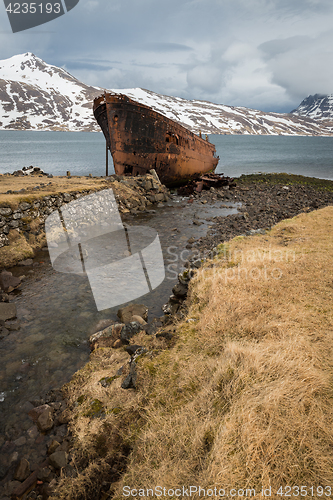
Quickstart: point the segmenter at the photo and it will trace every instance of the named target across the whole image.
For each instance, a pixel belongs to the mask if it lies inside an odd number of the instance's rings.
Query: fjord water
[[[237,177],[243,174],[262,172],[284,172],[333,180],[333,137],[279,136],[235,135],[210,135],[209,140],[215,144],[220,160],[216,171],[232,177]],[[105,140],[102,133],[77,132],[7,131],[0,131],[0,173],[11,172],[32,165],[54,175],[66,175],[67,169],[74,175],[105,175]],[[112,158],[109,154],[109,173],[113,173]]]
[[[216,171],[232,177],[238,177],[243,174],[260,173],[288,173],[333,180],[333,137],[280,136],[236,135],[212,135],[209,140],[216,145],[217,154],[221,157]]]

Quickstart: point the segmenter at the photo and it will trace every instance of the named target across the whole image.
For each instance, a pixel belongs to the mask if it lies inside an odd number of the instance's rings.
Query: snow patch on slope
[[[29,52],[28,53],[14,56],[6,60],[0,61],[0,129],[60,130],[79,131],[101,131],[92,113],[93,99],[104,92],[102,88],[85,85],[63,69],[48,64]],[[329,135],[333,135],[333,123],[322,123],[307,116],[300,116],[295,112],[291,114],[266,113],[241,107],[235,107],[195,100],[190,101],[177,97],[162,95],[140,88],[129,88],[125,89],[109,89],[113,92],[127,95],[134,100],[149,106],[163,115],[180,123],[195,133],[214,134]],[[318,111],[313,109],[313,116],[317,116]]]

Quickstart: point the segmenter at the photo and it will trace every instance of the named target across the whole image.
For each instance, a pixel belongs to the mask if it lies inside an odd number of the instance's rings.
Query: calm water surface
[[[209,135],[210,141],[214,143],[220,159],[217,171],[236,178],[242,174],[262,172],[285,172],[333,180],[333,137],[272,136],[222,135]],[[70,170],[73,175],[86,175],[90,173],[100,176],[105,175],[105,141],[102,133],[74,132],[0,131],[0,173],[9,172],[31,165],[42,168],[45,172],[57,175],[66,175],[66,171]],[[109,173],[113,173],[113,167],[111,155],[109,153]]]

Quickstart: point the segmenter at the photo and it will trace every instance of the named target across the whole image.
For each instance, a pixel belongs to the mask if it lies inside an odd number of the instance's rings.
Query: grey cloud
[[[195,99],[280,111],[294,109],[307,94],[332,91],[333,74],[331,70],[333,35],[326,31],[333,25],[333,0],[211,0],[168,0],[167,4],[153,0],[80,0],[79,4],[67,14],[49,24],[48,28],[55,32],[42,34],[33,29],[16,35],[0,34],[0,59],[31,51],[48,63],[66,67],[75,77],[88,84],[109,88],[144,87],[160,93]],[[5,20],[0,17],[0,29],[6,30]]]
[[[82,62],[78,61],[69,61],[71,62],[66,62],[65,67],[66,65],[67,70],[71,71],[79,69],[82,70],[82,69],[98,71],[107,71],[112,69],[112,67],[99,64],[92,63],[83,61]]]
[[[266,60],[270,60],[271,58],[279,55],[299,48],[310,42],[311,42],[311,38],[307,36],[302,36],[298,35],[300,36],[295,36],[284,39],[277,39],[268,41],[263,43],[259,45],[258,49],[262,51]]]
[[[140,44],[139,48],[146,51],[159,52],[185,52],[192,51],[194,50],[190,47],[186,45],[175,43],[163,43],[157,42],[155,43],[150,43]]]

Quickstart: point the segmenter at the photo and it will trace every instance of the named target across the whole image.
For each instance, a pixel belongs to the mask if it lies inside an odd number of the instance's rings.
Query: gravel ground
[[[309,212],[333,204],[333,181],[324,181],[316,182],[316,179],[304,178],[297,176],[296,180],[291,176],[275,175],[261,176],[243,176],[238,180],[235,187],[227,190],[221,189],[206,191],[198,195],[203,201],[207,200],[208,203],[217,199],[230,202],[241,203],[240,213],[223,217],[215,217],[212,222],[212,226],[207,235],[194,242],[194,246],[202,251],[211,249],[220,243],[239,235],[249,234],[255,230],[262,229],[268,229],[283,219],[291,218],[303,212]]]

